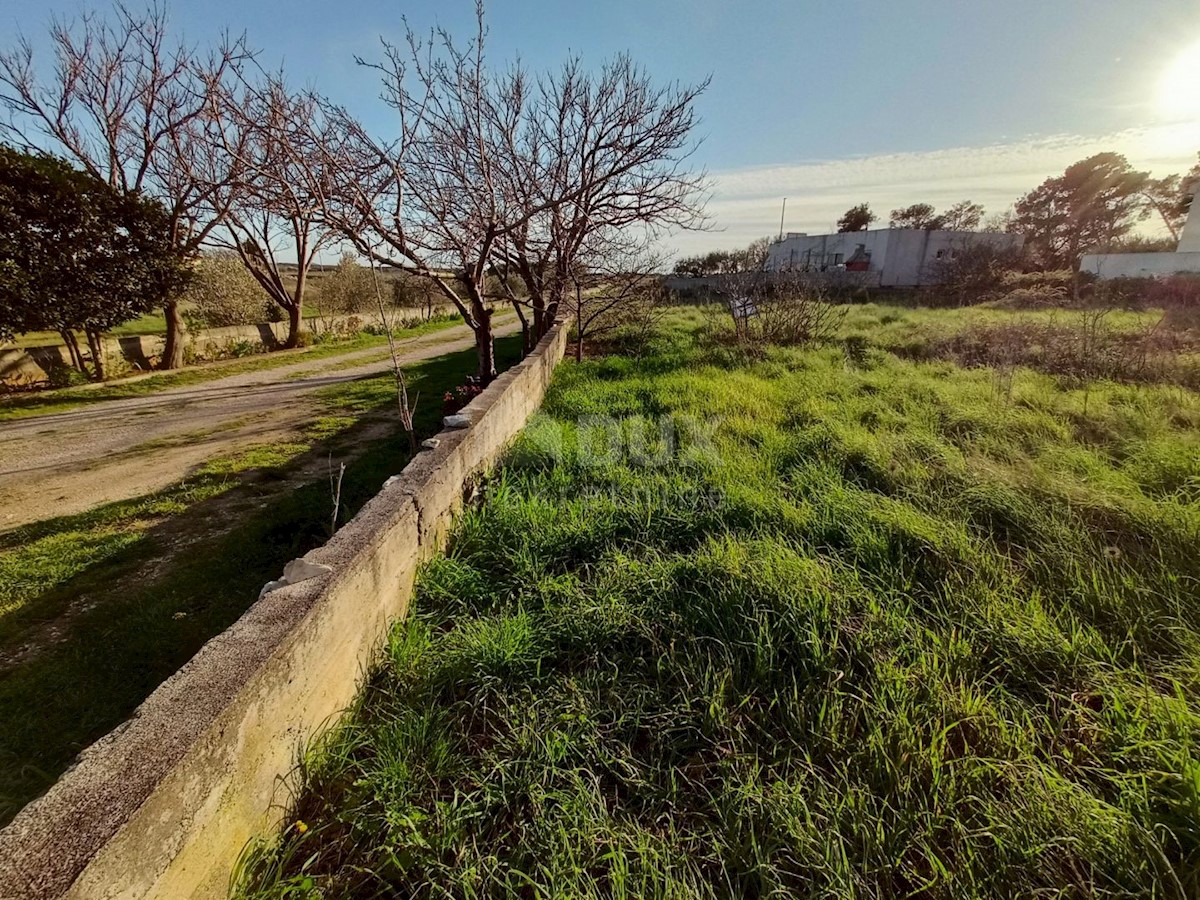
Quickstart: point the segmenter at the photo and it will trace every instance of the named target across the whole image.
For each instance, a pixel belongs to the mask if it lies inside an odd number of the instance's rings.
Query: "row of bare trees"
[[[209,52],[172,39],[164,7],[154,5],[142,13],[120,4],[108,18],[90,14],[73,23],[52,22],[53,67],[39,71],[27,39],[0,57],[0,100],[9,113],[0,135],[26,148],[53,149],[119,189],[154,196],[171,212],[172,240],[187,255],[215,245],[232,249],[290,321],[289,344],[299,333],[307,271],[320,249],[341,241],[375,264],[402,268],[430,280],[475,332],[480,380],[495,376],[491,312],[497,302],[514,306],[529,349],[572,301],[605,295],[605,285],[658,264],[649,249],[663,227],[700,225],[706,188],[703,174],[692,170],[696,100],[707,84],[659,86],[632,59],[621,55],[593,72],[575,57],[550,72],[530,73],[519,62],[495,67],[487,57],[484,11],[479,4],[476,33],[463,43],[441,30],[422,37],[409,29],[401,43],[384,42],[381,60],[357,62],[377,76],[394,127],[388,136],[374,133],[345,107],[313,90],[293,90],[283,72],[265,72],[244,38],[227,36]],[[168,328],[165,367],[183,362],[177,298],[162,297]]]
[[[23,36],[14,48],[0,55],[0,98],[10,115],[1,134],[26,149],[52,149],[122,192],[149,195],[159,200],[169,213],[172,243],[185,255],[197,255],[230,210],[241,175],[237,157],[213,152],[225,123],[215,107],[221,87],[238,79],[253,56],[242,39],[227,39],[206,55],[171,41],[164,10],[155,7],[139,15],[120,5],[110,21],[90,12],[74,25],[55,19],[49,30],[55,58],[52,71],[38,73],[31,43]],[[164,363],[171,368],[182,363],[181,318],[176,298],[167,295],[161,299],[168,327]]]

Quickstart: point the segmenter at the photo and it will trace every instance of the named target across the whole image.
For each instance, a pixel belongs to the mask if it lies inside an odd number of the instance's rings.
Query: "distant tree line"
[[[772,238],[767,236],[755,240],[747,247],[733,251],[718,250],[679,259],[674,266],[674,274],[698,277],[735,274],[760,270],[765,264]]]

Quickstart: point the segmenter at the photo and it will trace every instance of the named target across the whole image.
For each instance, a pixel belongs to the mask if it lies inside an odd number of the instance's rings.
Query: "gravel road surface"
[[[206,460],[252,444],[282,437],[318,414],[306,398],[312,391],[389,369],[391,359],[379,359],[387,350],[376,347],[321,359],[236,375],[138,397],[107,401],[62,412],[0,423],[0,531],[59,515],[76,514],[101,504],[142,495],[173,484]],[[398,342],[402,362],[413,362],[473,347],[473,337],[464,324]],[[516,332],[519,324],[514,321],[496,325],[497,337]]]

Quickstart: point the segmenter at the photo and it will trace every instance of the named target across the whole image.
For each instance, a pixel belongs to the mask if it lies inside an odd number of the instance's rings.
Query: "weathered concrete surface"
[[[469,428],[442,431],[437,447],[421,454],[323,547],[306,556],[333,572],[268,593],[152,695],[126,724],[92,746],[45,796],[31,804],[0,834],[0,898],[106,900],[110,898],[212,898],[226,895],[230,871],[249,838],[278,827],[298,750],[353,701],[363,673],[378,651],[389,623],[406,612],[417,566],[442,549],[449,525],[474,477],[489,468],[539,405],[552,372],[565,351],[566,328],[560,323],[529,358],[499,378],[464,410],[473,423]]]

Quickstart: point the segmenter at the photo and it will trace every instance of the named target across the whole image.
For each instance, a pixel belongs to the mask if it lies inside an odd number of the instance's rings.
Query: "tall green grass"
[[[1091,385],[1088,395],[1026,370],[1000,391],[991,372],[908,362],[876,347],[770,350],[756,359],[700,341],[701,316],[685,312],[659,351],[642,359],[616,357],[560,368],[541,415],[525,430],[479,507],[461,518],[451,551],[421,575],[413,616],[395,626],[386,653],[345,725],[327,735],[304,759],[305,783],[282,834],[248,853],[237,888],[241,897],[1029,897],[1192,897],[1200,892],[1200,396],[1176,388]],[[621,416],[624,453],[581,454],[597,431],[580,416]]]

